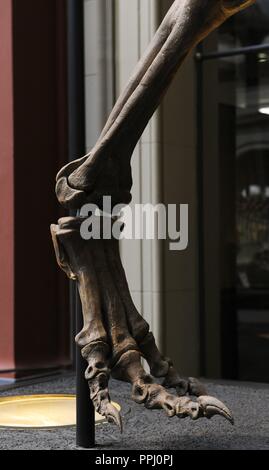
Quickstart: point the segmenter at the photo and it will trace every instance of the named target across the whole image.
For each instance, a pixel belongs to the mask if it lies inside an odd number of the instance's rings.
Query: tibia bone
[[[84,203],[92,201],[100,205],[103,195],[112,195],[114,205],[121,203],[126,204],[130,202],[130,192],[132,184],[130,161],[135,147],[147,124],[160,103],[162,98],[169,87],[177,71],[191,51],[206,37],[232,15],[254,3],[256,0],[216,0],[212,1],[180,0],[175,0],[155,35],[144,56],[140,61],[126,87],[116,104],[99,139],[89,154],[82,159],[78,164],[71,163],[57,176],[56,192],[58,199],[65,207],[78,208]]]

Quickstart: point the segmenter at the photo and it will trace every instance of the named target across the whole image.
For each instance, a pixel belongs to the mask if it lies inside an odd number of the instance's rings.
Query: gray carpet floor
[[[227,422],[219,417],[215,417],[211,420],[201,419],[194,422],[188,419],[180,420],[175,417],[170,419],[161,411],[151,411],[130,401],[130,391],[128,385],[111,381],[111,393],[112,399],[123,405],[124,417],[124,432],[122,436],[114,426],[104,423],[96,427],[96,441],[99,449],[122,450],[132,449],[141,450],[186,450],[227,450],[242,449],[246,450],[269,449],[269,386],[237,384],[217,384],[209,383],[208,388],[211,395],[215,395],[227,404],[233,412],[235,417],[235,426],[232,426]],[[75,450],[75,427],[46,430],[18,430],[0,429],[0,450]],[[72,375],[48,382],[37,384],[0,393],[1,396],[12,395],[50,393],[74,393],[74,379]]]

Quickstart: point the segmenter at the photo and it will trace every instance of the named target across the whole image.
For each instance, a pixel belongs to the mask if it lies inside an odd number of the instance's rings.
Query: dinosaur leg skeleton
[[[160,353],[148,325],[138,312],[132,301],[123,267],[121,263],[117,239],[84,240],[79,232],[83,221],[81,217],[59,219],[58,224],[50,227],[58,264],[72,280],[77,281],[83,309],[84,325],[76,340],[88,365],[85,375],[96,410],[122,428],[121,417],[110,401],[108,386],[110,376],[129,382],[132,386],[132,399],[151,409],[162,408],[170,416],[198,418],[203,417],[210,418],[217,413],[232,422],[233,418],[227,407],[216,398],[208,396],[204,386],[194,379],[181,379],[171,361]],[[256,0],[175,0],[163,21],[147,51],[139,63],[126,88],[118,100],[95,146],[88,155],[65,166],[58,174],[56,180],[56,192],[59,202],[68,209],[79,209],[86,203],[94,203],[102,210],[103,196],[110,196],[113,204],[128,204],[131,200],[132,177],[130,161],[134,149],[149,120],[160,103],[176,72],[190,51],[203,39],[232,15],[253,4]],[[150,374],[146,373],[141,364],[141,356],[146,359],[150,368]],[[155,383],[153,377],[164,379],[162,385]],[[169,388],[175,389],[177,394],[170,393]]]
[[[169,372],[172,367],[170,361],[162,357],[155,344],[153,336],[149,331],[149,326],[136,310],[132,302],[126,300],[130,295],[126,279],[122,282],[118,276],[116,263],[120,260],[119,255],[118,240],[93,240],[85,241],[80,234],[81,218],[61,218],[57,225],[51,225],[51,231],[58,263],[70,279],[77,281],[81,298],[84,321],[83,329],[76,337],[77,344],[81,347],[83,356],[88,363],[85,373],[85,378],[88,382],[91,397],[97,411],[122,429],[122,422],[119,412],[113,406],[110,400],[108,385],[110,375],[118,379],[131,383],[133,400],[151,409],[164,409],[168,416],[184,417],[189,416],[193,419],[204,416],[209,418],[215,414],[221,414],[232,422],[232,417],[229,411],[221,402],[204,394],[196,402],[186,395],[191,389],[191,382],[179,378],[175,371],[173,378],[177,379],[175,383],[170,383],[168,388],[175,387],[180,388],[180,397],[168,392],[166,387],[155,383],[152,375],[146,373],[141,364],[141,357],[145,357],[151,366],[151,370],[156,377],[170,377]]]

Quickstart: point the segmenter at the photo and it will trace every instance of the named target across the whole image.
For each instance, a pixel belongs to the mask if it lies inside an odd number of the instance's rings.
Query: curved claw
[[[214,397],[209,396],[205,395],[207,396],[200,396],[197,400],[198,403],[200,408],[200,417],[203,416],[209,419],[215,415],[219,415],[224,417],[226,419],[232,424],[234,424],[234,419],[229,409],[219,400]]]
[[[105,415],[109,423],[112,423],[116,425],[119,429],[121,433],[123,432],[123,428],[122,419],[120,414],[118,410],[113,406],[111,402],[110,402],[106,405],[105,414]]]

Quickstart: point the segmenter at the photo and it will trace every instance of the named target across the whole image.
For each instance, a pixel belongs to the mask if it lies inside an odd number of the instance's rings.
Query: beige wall
[[[163,199],[166,204],[176,203],[189,205],[189,246],[185,252],[169,251],[167,242],[164,251],[163,277],[164,281],[163,287],[165,324],[166,353],[174,359],[183,374],[199,374],[199,327],[198,304],[198,271],[197,228],[196,153],[196,137],[195,126],[196,122],[195,103],[195,83],[194,62],[192,57],[187,61],[175,80],[164,102],[162,109],[162,126],[163,150],[162,155],[163,169],[162,173],[163,189]]]
[[[113,50],[113,27],[112,23],[113,15],[113,2],[110,0],[84,0],[84,18],[85,40],[85,95],[86,105],[86,143],[87,151],[89,151],[95,143],[103,127],[107,117],[113,105],[114,97],[114,73]]]
[[[163,339],[163,331],[161,323],[162,310],[161,305],[162,300],[161,263],[161,247],[159,241],[141,240],[126,241],[121,244],[122,257],[127,272],[127,276],[134,301],[138,309],[150,324],[160,346]],[[142,1],[138,0],[116,0],[116,82],[117,96],[125,85],[134,67],[147,46],[157,27],[158,18],[155,0]],[[138,203],[140,204],[149,202],[156,203],[161,200],[159,179],[160,169],[160,144],[159,117],[157,113],[148,126],[135,150],[132,161],[132,167],[134,180],[132,204]]]

